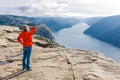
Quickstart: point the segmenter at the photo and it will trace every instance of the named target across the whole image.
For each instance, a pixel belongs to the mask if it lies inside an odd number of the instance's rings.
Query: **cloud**
[[[1,5],[0,8],[1,9],[2,7],[1,6],[7,7],[9,7],[5,10],[0,11],[0,13],[11,13],[20,15],[35,16],[57,16],[68,17],[66,16],[71,17],[69,16],[73,17],[90,16],[98,16],[115,15],[120,13],[119,7],[120,9],[119,3],[120,1],[118,0],[114,1],[116,0],[101,0],[103,1],[99,0],[24,0],[18,1],[14,0],[8,0],[8,1],[6,5]],[[10,12],[9,8],[12,9],[12,8],[15,9],[10,11],[12,12]],[[5,1],[0,1],[1,2],[6,3],[6,1],[4,2]],[[9,3],[8,3],[9,1],[11,2]],[[12,6],[13,5],[15,6]],[[10,7],[11,6],[13,7]]]
[[[49,0],[51,1],[43,0],[40,1],[38,0],[35,1],[31,1],[31,2],[26,4],[26,5],[18,7],[19,8],[16,8],[20,10],[22,14],[26,14],[27,16],[27,14],[35,16],[55,16],[70,17],[79,17],[77,16],[81,17],[84,16],[84,17],[88,15],[86,14],[84,13],[87,12],[87,8],[85,9],[86,5],[84,5],[81,3],[82,6],[80,7],[80,2],[79,0],[73,1],[75,0],[68,0],[70,1],[64,0],[56,0],[56,3],[55,0]],[[81,7],[83,6],[85,6],[85,7]]]
[[[18,7],[16,8],[19,9],[22,13],[27,14],[31,14],[44,15],[52,15],[52,14],[56,15],[58,13],[62,13],[64,11],[64,7],[68,4],[56,2],[40,1],[39,0],[39,4],[38,2],[31,3],[27,3],[26,5]]]

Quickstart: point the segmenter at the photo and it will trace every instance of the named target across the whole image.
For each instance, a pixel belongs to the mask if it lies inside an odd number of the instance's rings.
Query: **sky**
[[[47,16],[58,17],[89,17],[104,16],[119,15],[120,13],[120,4],[119,6],[120,0],[0,0],[0,14],[8,14],[24,16],[37,17],[41,16],[43,17]]]

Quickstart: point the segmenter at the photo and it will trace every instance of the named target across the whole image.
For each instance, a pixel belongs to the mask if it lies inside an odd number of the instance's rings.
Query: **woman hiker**
[[[17,38],[18,42],[20,42],[23,46],[23,56],[22,65],[22,69],[25,70],[26,68],[27,71],[31,71],[30,62],[30,58],[32,50],[32,35],[35,34],[36,30],[36,28],[34,27],[29,26],[31,27],[27,26],[29,25],[24,25],[23,27],[23,31],[21,32]]]

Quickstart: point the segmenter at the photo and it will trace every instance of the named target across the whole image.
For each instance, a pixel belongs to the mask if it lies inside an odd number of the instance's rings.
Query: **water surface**
[[[83,34],[84,30],[88,28],[89,27],[86,23],[83,23],[75,25],[70,28],[64,29],[55,34],[55,37],[58,43],[66,47],[67,48],[80,49],[89,50],[93,50],[105,55],[106,56],[110,57],[117,61],[118,62],[120,62],[120,48],[115,47],[106,43],[96,39],[87,35]]]

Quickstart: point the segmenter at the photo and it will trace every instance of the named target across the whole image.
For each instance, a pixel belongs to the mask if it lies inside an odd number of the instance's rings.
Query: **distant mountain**
[[[90,17],[92,18],[88,18],[84,19],[84,23],[85,21],[88,25],[92,25],[96,23],[105,17]]]
[[[45,18],[32,18],[30,19],[40,23],[46,24],[50,29],[51,30],[54,32],[58,32],[58,31],[63,29],[66,28],[72,27],[74,25],[83,21],[83,19],[67,18],[53,17],[49,17]]]
[[[9,15],[0,15],[0,25],[14,26],[21,27],[22,25],[27,23],[31,23],[33,21],[30,21],[28,17],[21,16]]]
[[[73,25],[78,23],[82,21],[83,19],[68,18],[51,17],[45,17],[47,18],[39,17],[30,17],[22,16],[8,15],[0,15],[0,25],[15,26],[20,28],[21,29],[22,29],[22,25],[25,24],[27,24],[33,26],[37,26],[37,28],[39,32],[36,33],[38,34],[45,37],[50,39],[53,38],[52,33],[53,32],[57,32],[62,29],[70,27]],[[39,30],[42,29],[44,30]]]
[[[35,24],[39,24],[37,23],[41,24],[45,24],[51,31],[56,32],[62,29],[70,27],[74,25],[75,24],[82,22],[84,19],[69,18],[65,18],[55,17],[44,17],[46,18],[40,17],[30,17],[22,16],[8,15],[0,15],[0,25],[6,25],[15,26],[19,26],[21,29],[21,25],[30,23]]]
[[[120,15],[116,15],[118,16],[112,16],[106,17],[102,19],[96,23],[92,25],[91,26],[91,27],[87,29],[84,33],[92,36],[98,39],[106,42],[114,45],[118,47],[120,47]]]
[[[50,39],[54,39],[54,37],[51,30],[44,24],[44,25],[34,21],[33,19],[33,22],[30,18],[22,16],[6,15],[0,15],[0,25],[14,26],[19,27],[21,29],[22,29],[22,25],[24,24],[28,24],[30,26],[35,26],[37,29],[37,33],[35,33],[46,38]]]

